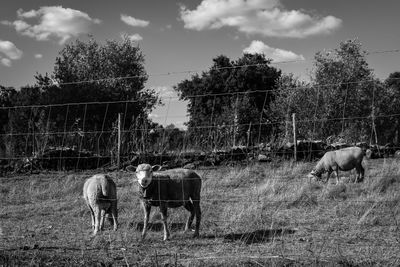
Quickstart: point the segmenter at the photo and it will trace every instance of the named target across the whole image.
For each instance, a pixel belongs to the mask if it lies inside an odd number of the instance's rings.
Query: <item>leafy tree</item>
[[[148,77],[144,68],[144,57],[139,47],[134,45],[126,36],[122,41],[111,40],[101,45],[92,38],[87,41],[76,40],[75,42],[68,44],[60,51],[55,63],[54,72],[50,75],[36,75],[37,86],[43,88],[42,101],[47,104],[77,103],[68,105],[62,105],[54,107],[51,112],[51,120],[55,122],[56,128],[60,131],[68,131],[74,127],[92,136],[88,139],[84,139],[86,143],[79,143],[75,135],[69,136],[74,144],[85,147],[108,147],[109,135],[117,118],[117,113],[123,113],[123,124],[124,130],[132,129],[132,125],[136,125],[138,129],[143,127],[138,122],[143,122],[144,118],[148,121],[148,116],[156,104],[160,103],[159,99],[154,90],[144,88]],[[92,104],[79,104],[89,102]],[[139,135],[143,131],[137,131]],[[130,149],[139,149],[135,147]]]
[[[302,138],[313,137],[316,130],[315,119],[318,112],[318,102],[319,94],[318,90],[307,83],[294,76],[294,75],[290,73],[288,74],[283,74],[278,81],[278,90],[275,91],[275,95],[273,103],[271,103],[272,117],[271,121],[275,128],[276,136],[281,142],[285,143],[293,140],[292,133],[293,132],[292,125],[292,114],[296,113],[297,120],[302,123],[298,123],[297,130],[299,134],[298,139]]]
[[[165,146],[164,150],[167,151],[171,151],[178,150],[182,152],[185,141],[185,131],[176,127],[174,124],[170,124],[165,127],[164,131],[164,137],[163,135]]]
[[[47,102],[55,103],[107,102],[128,100],[135,103],[130,105],[125,116],[129,120],[141,114],[149,114],[154,107],[158,102],[158,98],[154,91],[155,90],[145,89],[144,85],[147,80],[147,75],[144,68],[144,57],[139,47],[135,46],[126,36],[122,41],[111,40],[101,45],[92,38],[86,42],[78,40],[74,43],[68,44],[60,51],[56,61],[53,73],[51,78],[41,75],[36,76],[39,85],[48,85],[44,87]],[[93,129],[99,129],[103,123],[106,106],[88,105],[86,111],[90,116],[90,123]],[[109,105],[108,113],[114,115],[119,112],[125,112],[125,104]],[[53,81],[61,86],[47,86],[52,84]]]
[[[14,154],[12,140],[6,133],[9,133],[9,128],[8,126],[10,118],[10,109],[7,107],[12,107],[14,102],[15,96],[17,95],[17,91],[11,87],[5,87],[0,85],[0,136],[1,134],[0,143],[0,156],[8,157],[12,157]]]
[[[10,87],[5,87],[0,85],[0,133],[5,133],[7,129],[7,125],[8,121],[9,111],[6,107],[11,107],[15,104],[13,104],[16,94],[17,96],[17,92],[14,88]]]
[[[273,98],[273,92],[281,72],[275,68],[270,66],[271,61],[261,54],[245,54],[234,62],[223,54],[213,59],[213,64],[208,71],[204,71],[201,75],[195,74],[189,79],[182,81],[174,87],[181,99],[188,101],[188,111],[189,115],[188,130],[189,138],[201,147],[210,146],[214,148],[256,142],[260,132],[263,137],[267,135],[271,127],[263,126],[269,118],[269,105]]]
[[[320,138],[331,136],[339,136],[349,141],[366,141],[370,134],[371,120],[367,118],[371,115],[374,103],[375,84],[372,69],[370,69],[366,59],[367,52],[363,50],[360,42],[355,39],[342,42],[337,49],[319,52],[315,56],[313,82],[313,87],[318,88],[320,98],[318,99],[319,107],[317,118],[320,124],[317,134]],[[345,118],[353,118],[348,120]]]
[[[144,88],[148,77],[144,68],[144,56],[138,47],[126,37],[121,41],[111,40],[101,44],[91,38],[86,41],[77,40],[63,47],[55,61],[54,71],[50,74],[36,74],[36,85],[23,88],[17,95],[14,105],[41,105],[41,107],[35,107],[28,109],[19,109],[15,111],[9,124],[13,132],[30,133],[24,137],[29,139],[22,146],[22,140],[18,146],[19,153],[24,152],[28,155],[36,151],[43,151],[48,145],[75,147],[79,149],[89,149],[103,155],[112,152],[115,144],[109,142],[115,131],[118,113],[123,113],[122,122],[124,138],[133,137],[128,131],[134,127],[137,139],[143,135],[143,122],[150,123],[148,116],[156,104],[160,103],[158,96],[154,90]],[[124,147],[125,151],[138,149],[138,147]],[[129,144],[137,144],[128,140]],[[49,137],[48,132],[53,132]]]
[[[9,146],[9,150],[13,152],[8,155],[10,157],[14,157],[23,155],[28,156],[41,151],[45,148],[50,137],[49,132],[52,122],[50,119],[50,108],[42,105],[42,96],[43,92],[42,88],[35,86],[25,86],[18,91],[14,91],[13,90],[11,104],[8,106],[13,107],[7,110],[7,120],[4,126],[5,131],[11,134],[7,138],[6,144]]]
[[[400,72],[392,72],[380,87],[378,91],[381,95],[379,98],[379,108],[377,114],[378,117],[377,122],[378,134],[379,132],[381,138],[381,142],[388,142],[396,144],[400,143],[400,79]]]

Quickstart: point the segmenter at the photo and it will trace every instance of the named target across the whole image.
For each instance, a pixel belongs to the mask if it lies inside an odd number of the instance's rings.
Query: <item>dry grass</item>
[[[183,234],[183,225],[188,213],[182,208],[170,210],[171,241],[164,242],[156,210],[152,212],[153,226],[146,240],[140,241],[140,228],[143,215],[139,205],[135,181],[126,173],[112,174],[118,186],[119,231],[113,232],[106,222],[106,230],[95,237],[91,237],[90,216],[81,196],[83,181],[94,173],[52,173],[28,176],[2,178],[0,185],[0,266],[180,266],[296,266],[300,265],[337,266],[399,265],[400,261],[400,166],[396,160],[371,160],[366,162],[366,180],[362,183],[350,183],[353,173],[340,173],[342,182],[337,185],[334,177],[326,184],[307,180],[307,174],[314,164],[308,163],[257,164],[198,171],[203,176],[202,205],[203,217],[200,239],[192,239],[190,234]]]

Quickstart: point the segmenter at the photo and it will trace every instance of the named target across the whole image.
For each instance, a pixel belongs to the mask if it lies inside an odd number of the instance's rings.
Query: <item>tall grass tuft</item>
[[[346,184],[342,183],[339,183],[341,184],[326,187],[324,190],[323,195],[325,199],[336,200],[340,199],[343,200],[347,199],[349,196],[348,191],[348,187]]]
[[[395,183],[399,183],[400,181],[400,180],[399,176],[396,176],[392,174],[389,174],[378,177],[377,179],[373,184],[373,191],[380,193],[384,193],[388,191],[389,188],[392,188]]]
[[[309,207],[316,206],[318,203],[318,192],[320,188],[318,185],[312,183],[308,183],[301,186],[297,189],[292,191],[292,192],[287,200],[287,204],[286,206],[287,208],[291,208],[296,207],[294,208]]]

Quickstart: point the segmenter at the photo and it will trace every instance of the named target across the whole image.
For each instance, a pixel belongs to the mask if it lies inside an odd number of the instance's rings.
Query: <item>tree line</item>
[[[78,150],[90,150],[100,155],[115,155],[117,134],[118,114],[123,114],[121,123],[122,131],[123,154],[129,157],[130,153],[138,151],[178,151],[195,149],[216,150],[242,145],[251,146],[267,143],[281,144],[291,140],[292,126],[290,122],[292,114],[296,112],[298,138],[315,140],[378,143],[399,143],[400,91],[400,72],[393,72],[383,81],[376,78],[367,61],[368,54],[357,39],[342,42],[337,49],[316,52],[309,81],[303,81],[289,73],[283,73],[263,54],[244,54],[234,61],[223,54],[213,58],[210,68],[178,83],[174,87],[180,99],[188,102],[187,110],[189,118],[185,130],[177,128],[173,125],[163,126],[152,121],[149,116],[156,106],[162,104],[162,99],[155,90],[146,87],[148,75],[144,67],[145,58],[140,48],[126,38],[121,41],[111,40],[101,44],[92,37],[87,41],[77,40],[64,46],[56,57],[53,73],[35,74],[35,83],[18,89],[0,85],[0,157],[11,158],[43,153],[50,147],[73,147]]]

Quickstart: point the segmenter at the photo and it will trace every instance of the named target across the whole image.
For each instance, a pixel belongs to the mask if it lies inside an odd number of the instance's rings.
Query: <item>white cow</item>
[[[97,174],[86,180],[83,190],[83,196],[87,205],[90,209],[93,231],[94,229],[93,235],[96,235],[98,231],[103,229],[104,225],[104,217],[109,214],[109,219],[115,231],[117,230],[117,196],[116,185],[110,176],[102,174]],[[112,218],[111,220],[110,215]]]
[[[338,171],[349,171],[355,168],[357,173],[357,176],[355,182],[362,182],[364,178],[364,169],[362,165],[362,161],[364,156],[364,153],[362,149],[358,147],[347,147],[339,150],[331,151],[326,152],[309,175],[310,178],[315,177],[321,179],[323,173],[328,172],[326,181],[328,181],[331,173],[335,172],[338,185],[339,179]]]

